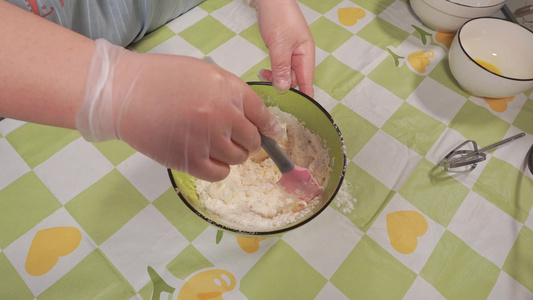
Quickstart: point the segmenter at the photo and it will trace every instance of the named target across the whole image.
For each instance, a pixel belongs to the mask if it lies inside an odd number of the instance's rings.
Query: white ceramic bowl
[[[449,63],[451,72],[461,87],[471,94],[479,97],[496,98],[510,97],[533,87],[533,32],[513,22],[497,18],[484,17],[470,20],[465,23],[456,34],[449,51]]]
[[[447,0],[410,0],[411,6],[415,13],[425,25],[437,31],[446,32],[455,32],[468,20],[479,17],[490,16],[497,12],[505,4],[505,0],[481,0],[473,1],[457,0],[453,1]]]

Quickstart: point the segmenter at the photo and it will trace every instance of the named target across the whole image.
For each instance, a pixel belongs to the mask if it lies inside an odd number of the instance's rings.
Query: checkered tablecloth
[[[315,98],[332,114],[346,141],[348,162],[345,184],[355,206],[351,210],[333,204],[309,224],[281,236],[255,239],[220,232],[189,211],[172,188],[166,169],[119,141],[89,144],[75,131],[5,119],[0,122],[0,299],[146,299],[153,298],[191,299],[195,296],[239,299],[533,299],[533,176],[525,166],[525,156],[533,141],[533,95],[531,90],[510,99],[490,100],[474,97],[462,91],[449,72],[447,52],[451,36],[427,29],[412,13],[407,0],[298,0],[317,44]],[[259,70],[270,66],[268,52],[259,35],[255,12],[238,1],[209,0],[131,46],[135,51],[212,57],[220,66],[248,81],[255,81]],[[488,154],[487,158],[472,173],[449,175],[436,166],[440,158],[465,139],[472,139],[484,146],[523,131],[526,136]]]

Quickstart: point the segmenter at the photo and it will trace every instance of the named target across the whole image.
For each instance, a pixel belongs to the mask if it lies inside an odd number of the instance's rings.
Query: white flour
[[[196,179],[196,190],[203,205],[208,211],[217,216],[221,222],[235,226],[242,230],[272,230],[295,222],[309,213],[318,200],[318,197],[308,204],[294,196],[285,192],[277,183],[281,175],[274,162],[262,151],[253,155],[244,164],[232,166],[229,176],[222,181],[212,183]],[[321,188],[324,188],[329,180],[329,174],[331,170],[328,152],[324,147],[320,138],[302,125],[297,118],[274,107],[269,107],[270,111],[286,126],[286,136],[279,144],[296,165],[308,169]]]
[[[338,208],[344,213],[348,214],[352,212],[354,208],[354,206],[357,201],[349,192],[349,188],[353,186],[348,182],[346,181],[345,180],[343,184],[337,193],[334,200],[333,199],[333,204]],[[354,187],[355,189],[358,187]]]

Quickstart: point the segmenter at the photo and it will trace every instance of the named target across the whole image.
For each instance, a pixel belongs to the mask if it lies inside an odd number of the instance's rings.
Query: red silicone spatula
[[[316,181],[308,170],[302,167],[296,166],[281,148],[274,139],[268,137],[261,134],[261,146],[274,162],[279,169],[282,175],[278,183],[287,192],[295,195],[302,200],[308,202],[323,192]]]

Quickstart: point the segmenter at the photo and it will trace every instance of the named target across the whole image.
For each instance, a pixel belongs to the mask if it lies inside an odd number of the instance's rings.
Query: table
[[[301,228],[277,237],[245,238],[218,231],[188,210],[172,188],[166,169],[121,142],[87,143],[77,132],[8,119],[0,120],[0,299],[143,299],[156,298],[189,299],[198,292],[205,298],[236,299],[533,299],[533,177],[525,165],[526,154],[533,141],[533,90],[508,99],[488,100],[471,96],[460,89],[449,71],[447,56],[451,35],[435,32],[422,25],[404,0],[299,0],[300,5],[317,43],[315,98],[332,114],[346,141],[348,163],[344,189],[350,195],[347,202],[334,201],[320,216]],[[255,81],[258,70],[269,66],[268,53],[260,38],[254,12],[239,1],[209,0],[131,46],[134,51],[212,57],[219,65],[248,81]],[[446,174],[437,165],[441,158],[462,141],[471,138],[483,146],[523,131],[526,136],[492,152],[472,173]]]

